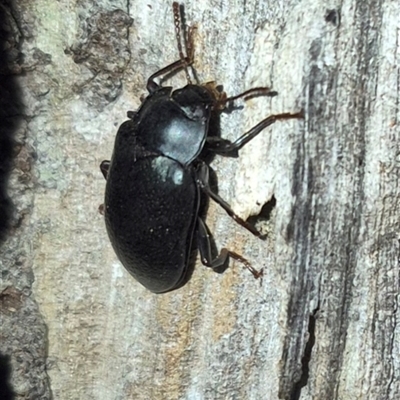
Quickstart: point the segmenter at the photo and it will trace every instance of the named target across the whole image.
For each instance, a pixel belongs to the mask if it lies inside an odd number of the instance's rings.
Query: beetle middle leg
[[[204,222],[201,218],[198,218],[198,222],[197,237],[198,247],[200,254],[201,260],[204,265],[213,269],[217,270],[225,266],[228,261],[230,257],[242,263],[253,275],[257,279],[263,276],[263,271],[262,269],[259,271],[252,267],[251,265],[245,258],[238,254],[225,248],[221,249],[220,253],[217,257],[213,258],[211,250],[211,246],[210,237],[206,226]]]
[[[245,133],[234,142],[219,137],[211,136],[207,137],[206,142],[207,149],[218,154],[223,155],[228,155],[235,154],[245,145],[249,142],[267,127],[273,124],[278,120],[299,119],[303,119],[304,117],[303,112],[296,113],[284,113],[280,114],[272,115],[261,121],[255,126]]]
[[[211,189],[209,182],[209,173],[208,166],[204,163],[202,163],[199,168],[197,174],[197,180],[198,184],[203,191],[224,209],[228,214],[232,218],[239,224],[249,231],[254,235],[263,239],[266,237],[263,234],[250,224],[238,216],[232,209],[229,204],[225,201],[216,193]]]

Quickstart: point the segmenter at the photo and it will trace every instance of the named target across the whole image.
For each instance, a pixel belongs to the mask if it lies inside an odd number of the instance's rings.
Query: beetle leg
[[[105,179],[107,179],[108,172],[110,164],[110,161],[108,160],[103,160],[100,165],[100,169]]]
[[[267,87],[254,87],[244,92],[234,96],[228,97],[223,98],[218,101],[218,107],[221,111],[230,112],[236,109],[235,105],[235,101],[242,98],[246,101],[255,97],[264,96],[273,97],[279,94],[275,91],[274,91]]]
[[[262,269],[259,271],[252,267],[251,265],[245,258],[238,254],[225,248],[223,248],[218,256],[213,259],[212,255],[210,237],[208,230],[204,222],[201,218],[198,218],[198,228],[197,233],[198,235],[197,240],[202,264],[215,270],[225,267],[230,257],[242,263],[253,275],[256,279],[261,277],[264,274]]]
[[[267,87],[255,87],[246,91],[234,96],[227,97],[226,102],[228,104],[232,103],[237,100],[241,98],[244,98],[244,100],[248,100],[255,97],[264,96],[273,97],[279,94],[275,91],[274,91]]]
[[[235,213],[227,202],[222,199],[219,195],[212,191],[209,184],[209,172],[207,164],[201,164],[200,168],[197,174],[197,181],[201,189],[227,212],[229,216],[235,220],[239,224],[256,236],[264,240],[265,236],[254,227],[250,224],[241,218]]]
[[[152,75],[150,77],[147,82],[147,89],[149,93],[153,93],[160,88],[160,85],[155,82],[154,79],[162,75],[168,75],[177,72],[181,69],[184,69],[188,83],[191,84],[191,79],[187,67],[192,65],[194,60],[194,38],[193,40],[195,26],[190,27],[187,33],[185,31],[184,45],[186,53],[186,57],[184,56],[183,51],[180,33],[181,33],[181,18],[183,21],[183,10],[178,2],[174,2],[173,5],[174,20],[177,43],[180,60],[177,61],[163,68]]]
[[[273,115],[270,116],[260,122],[255,126],[245,133],[235,141],[231,142],[228,140],[222,138],[210,136],[206,140],[207,149],[221,155],[227,155],[234,154],[255,137],[263,130],[274,123],[278,120],[297,119],[301,119],[305,117],[302,111],[297,113],[285,113]]]
[[[194,62],[188,57],[187,57],[182,60],[179,60],[167,66],[156,72],[152,75],[149,78],[147,82],[147,89],[150,94],[153,93],[158,90],[161,86],[153,80],[156,78],[163,75],[172,74],[183,68],[188,65],[190,65]]]

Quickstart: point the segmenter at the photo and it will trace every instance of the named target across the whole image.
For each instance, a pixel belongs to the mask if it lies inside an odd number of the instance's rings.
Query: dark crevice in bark
[[[254,226],[259,223],[262,222],[270,220],[272,212],[276,206],[276,200],[274,196],[272,196],[272,198],[264,204],[259,213],[259,214],[251,216],[247,219],[247,222]]]
[[[392,393],[393,387],[393,383],[395,379],[395,370],[394,366],[396,357],[397,357],[395,347],[395,332],[397,332],[397,328],[398,320],[397,316],[398,314],[398,306],[399,306],[398,302],[399,298],[397,294],[394,297],[393,311],[392,326],[392,333],[390,337],[389,350],[388,352],[390,356],[391,360],[391,375],[387,387],[386,394],[386,398],[390,398]],[[400,240],[397,238],[397,272],[400,268]],[[396,293],[399,293],[400,283],[400,276],[398,275],[396,280],[397,288]]]
[[[325,21],[333,24],[334,26],[339,27],[340,23],[340,10],[334,9],[329,9],[331,10],[327,10],[325,16]]]
[[[11,219],[14,211],[14,207],[8,193],[9,176],[11,171],[16,153],[14,146],[14,136],[19,127],[23,110],[20,89],[15,76],[18,72],[20,57],[20,47],[18,27],[17,21],[13,16],[12,4],[1,6],[0,11],[0,246],[5,239],[11,227],[12,223]]]
[[[316,315],[319,309],[319,305],[309,317],[308,331],[309,335],[302,360],[302,374],[300,379],[294,386],[293,391],[290,398],[292,400],[299,400],[301,395],[302,388],[306,386],[308,382],[309,376],[309,364],[311,360],[312,355],[312,351],[315,344],[315,335]]]

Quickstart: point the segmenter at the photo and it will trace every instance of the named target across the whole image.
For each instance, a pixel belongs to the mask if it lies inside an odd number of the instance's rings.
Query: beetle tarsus
[[[242,256],[237,253],[230,251],[229,250],[229,255],[234,259],[242,263],[246,269],[248,269],[253,275],[255,279],[258,279],[263,277],[263,269],[257,270],[251,265],[249,261]]]

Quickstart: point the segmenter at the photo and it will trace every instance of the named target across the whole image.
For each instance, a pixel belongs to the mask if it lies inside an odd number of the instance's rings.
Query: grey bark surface
[[[8,188],[13,207],[6,239],[1,246],[0,317],[0,371],[15,399],[350,399],[400,399],[399,280],[400,241],[399,232],[400,209],[399,176],[400,4],[398,0],[186,1],[187,24],[197,24],[195,69],[202,82],[217,81],[230,96],[255,86],[270,86],[280,94],[273,98],[257,98],[246,102],[243,109],[221,117],[221,136],[233,140],[271,113],[305,111],[305,121],[277,122],[242,149],[238,159],[216,157],[211,166],[218,176],[219,193],[243,219],[253,215],[269,236],[262,242],[233,222],[217,205],[210,203],[207,221],[219,248],[227,247],[245,256],[257,269],[264,268],[263,281],[257,281],[239,264],[232,262],[226,272],[218,275],[197,263],[192,279],[180,290],[157,296],[144,289],[124,270],[112,250],[98,206],[103,202],[105,182],[99,169],[100,161],[111,158],[114,136],[127,111],[138,108],[148,76],[177,59],[171,3],[162,1],[94,1],[58,2],[21,0],[0,5],[5,20],[3,33],[9,58],[1,74],[16,80],[14,91],[2,89],[16,106],[1,111],[16,144]],[[170,79],[175,88],[185,84],[184,73]]]

